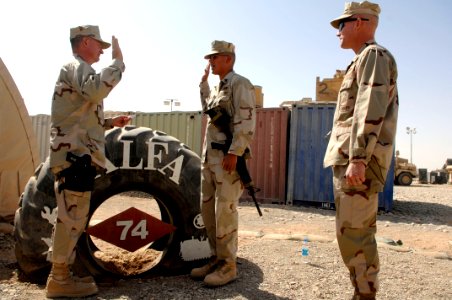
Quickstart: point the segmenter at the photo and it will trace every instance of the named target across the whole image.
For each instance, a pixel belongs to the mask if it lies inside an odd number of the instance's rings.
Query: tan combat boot
[[[236,279],[237,277],[237,272],[236,263],[232,262],[220,261],[218,264],[217,268],[214,272],[210,274],[205,277],[204,282],[206,285],[214,287],[217,286],[221,286],[226,284]]]
[[[95,281],[93,277],[91,276],[77,277],[79,276],[73,275],[74,282],[75,281],[86,283],[91,283],[95,284]]]
[[[94,282],[83,282],[75,279],[72,275],[67,264],[58,264],[56,263],[52,265],[52,269],[48,279],[46,287],[47,292],[46,295],[48,298],[67,297],[83,297],[95,294],[98,292],[98,288]]]
[[[211,273],[216,269],[218,261],[216,256],[211,256],[207,264],[201,267],[192,269],[190,276],[195,279],[204,279],[207,275]]]
[[[355,290],[355,292],[353,296],[352,300],[375,300],[376,298],[376,297],[375,293],[369,294],[362,294]]]

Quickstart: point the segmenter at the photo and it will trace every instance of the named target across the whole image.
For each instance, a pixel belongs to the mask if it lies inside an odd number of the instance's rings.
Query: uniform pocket
[[[354,110],[355,101],[355,97],[357,88],[354,86],[357,86],[353,83],[355,82],[354,78],[345,78],[341,86],[339,93],[340,94],[339,101],[339,108],[341,112],[345,112]]]
[[[334,133],[335,142],[333,151],[343,159],[347,159],[347,161],[349,157],[350,137],[351,131],[351,127],[336,127]]]

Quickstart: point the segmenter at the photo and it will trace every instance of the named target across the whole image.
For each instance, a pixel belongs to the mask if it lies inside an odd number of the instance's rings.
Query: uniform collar
[[[75,53],[73,55],[76,60],[82,61],[86,63],[86,62],[82,57]]]
[[[359,59],[360,55],[364,50],[365,49],[370,45],[372,45],[376,44],[376,41],[372,39],[368,41],[364,43],[364,44],[356,54],[351,62],[347,68],[346,71],[347,72],[352,65]]]
[[[370,45],[374,45],[377,44],[375,40],[373,39],[370,40],[365,43],[364,44],[359,51],[358,50],[357,56],[363,52],[365,48],[366,48]]]
[[[229,72],[223,79],[222,81],[221,79],[221,84],[223,85],[229,83],[234,75],[236,73],[233,70]]]

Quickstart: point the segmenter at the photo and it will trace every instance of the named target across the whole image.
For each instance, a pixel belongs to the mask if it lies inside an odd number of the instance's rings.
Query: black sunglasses
[[[339,24],[338,31],[339,29],[339,33],[344,28],[345,24],[345,23],[354,21],[358,20],[369,21],[369,19],[365,18],[348,18],[341,20]]]

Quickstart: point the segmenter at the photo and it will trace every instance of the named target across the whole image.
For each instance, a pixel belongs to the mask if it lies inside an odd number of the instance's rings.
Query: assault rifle
[[[206,111],[205,113],[208,114],[211,120],[212,124],[225,134],[227,138],[225,144],[223,144],[212,142],[211,145],[212,149],[222,150],[224,154],[228,153],[230,146],[232,142],[232,134],[230,128],[230,118],[226,111],[218,106],[213,108]],[[244,156],[249,153],[249,149],[247,148],[243,156],[237,156],[236,170],[244,186],[248,191],[248,193],[252,198],[258,212],[259,216],[262,216],[262,212],[256,199],[255,194],[261,190],[255,187],[250,176],[249,172],[247,168],[246,161]]]

